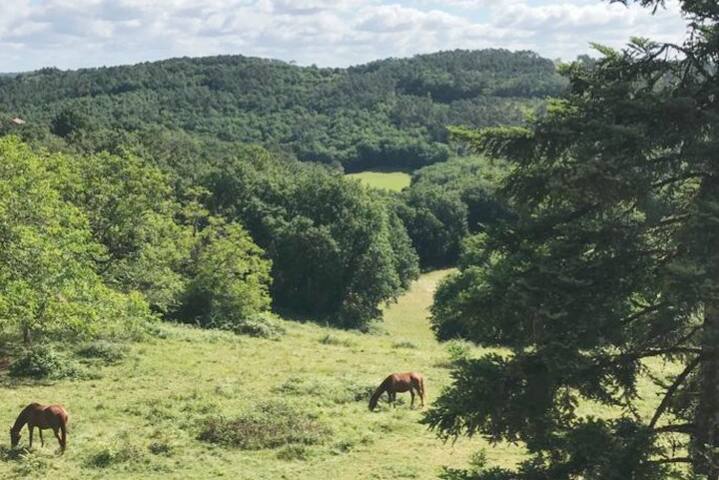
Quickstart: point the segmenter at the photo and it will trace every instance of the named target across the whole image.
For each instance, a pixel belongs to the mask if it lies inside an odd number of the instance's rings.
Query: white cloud
[[[18,71],[53,65],[63,68],[138,62],[174,56],[224,54],[258,55],[323,65],[349,65],[389,56],[401,56],[444,49],[499,47],[513,49],[532,49],[545,56],[571,58],[588,51],[591,40],[618,47],[635,35],[677,41],[683,37],[684,27],[675,0],[669,1],[669,8],[652,16],[648,9],[609,4],[598,0],[360,0],[15,0],[0,3],[0,71]]]

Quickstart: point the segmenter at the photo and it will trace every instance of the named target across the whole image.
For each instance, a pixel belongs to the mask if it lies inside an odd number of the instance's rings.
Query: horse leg
[[[44,443],[43,432],[42,428],[38,428],[39,432],[39,434],[41,442],[41,447],[44,447]]]
[[[32,448],[33,438],[34,427],[32,426],[28,426],[29,434],[29,446],[30,450]]]
[[[414,408],[415,396],[414,390],[411,387],[410,389],[411,399],[411,403],[410,408],[412,409]]]
[[[53,431],[55,436],[58,441],[59,444],[62,451],[64,451],[64,447],[63,443],[59,434],[59,429],[55,427],[54,426]]]

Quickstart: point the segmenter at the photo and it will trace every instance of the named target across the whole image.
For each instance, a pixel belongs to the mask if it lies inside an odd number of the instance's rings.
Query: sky
[[[599,0],[0,0],[0,72],[20,72],[51,66],[63,69],[129,64],[181,56],[201,56],[227,54],[267,57],[296,62],[301,65],[348,66],[388,57],[399,57],[450,49],[506,48],[512,50],[532,50],[548,58],[570,60],[580,54],[591,53],[590,42],[621,48],[634,35],[665,41],[682,42],[686,29],[675,0],[668,0],[666,7],[652,15],[651,9],[613,4]]]

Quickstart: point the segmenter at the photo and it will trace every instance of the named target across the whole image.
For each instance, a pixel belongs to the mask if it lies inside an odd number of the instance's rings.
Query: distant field
[[[404,188],[410,186],[411,177],[408,173],[402,172],[391,172],[369,171],[358,173],[346,175],[350,178],[358,179],[367,185],[375,188],[396,191],[400,191]]]
[[[53,455],[57,445],[49,431],[45,433],[46,447],[40,448],[36,432],[34,451],[19,456],[8,449],[7,433],[0,436],[0,478],[69,479],[295,479],[435,479],[443,466],[464,467],[473,453],[486,447],[487,458],[494,465],[512,465],[522,458],[521,448],[504,445],[492,449],[481,439],[459,439],[455,444],[442,442],[418,423],[422,413],[403,404],[394,409],[387,408],[384,397],[377,412],[368,412],[365,390],[378,384],[391,371],[419,370],[426,375],[429,405],[449,382],[447,349],[434,340],[426,316],[436,284],[447,271],[424,274],[403,297],[385,311],[384,333],[368,335],[331,329],[312,324],[286,323],[288,334],[278,341],[240,337],[226,333],[163,325],[158,336],[149,341],[134,345],[122,363],[101,368],[95,380],[14,383],[0,373],[0,424],[6,433],[20,408],[32,401],[64,403],[71,415],[68,452],[62,457]],[[197,440],[202,420],[220,414],[230,419],[270,399],[308,413],[330,431],[324,443],[257,450],[242,450]],[[602,414],[607,412],[584,405],[584,413]],[[657,403],[655,395],[644,395],[648,407]],[[641,390],[646,393],[650,389],[648,380]],[[409,402],[406,394],[398,396]]]

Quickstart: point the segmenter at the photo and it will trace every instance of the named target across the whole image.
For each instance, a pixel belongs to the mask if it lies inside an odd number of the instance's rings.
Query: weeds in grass
[[[308,460],[311,455],[311,451],[305,445],[299,444],[292,444],[284,447],[278,451],[276,455],[278,459],[288,461],[304,461]]]
[[[154,455],[168,456],[168,457],[172,455],[173,450],[173,446],[169,442],[161,440],[157,440],[152,442],[148,446],[148,450]]]
[[[395,349],[417,349],[418,347],[416,344],[410,341],[400,341],[392,344],[392,348]]]
[[[310,445],[322,443],[330,434],[329,429],[306,412],[297,409],[286,403],[279,401],[273,401],[263,403],[233,419],[222,417],[212,417],[204,419],[201,423],[199,439],[207,442],[249,450],[254,450],[268,448],[275,448],[290,444],[299,444]]]
[[[85,461],[85,466],[90,468],[105,469],[119,464],[140,463],[144,461],[144,451],[138,446],[127,441],[122,441],[115,444],[103,446],[87,457]]]
[[[103,340],[98,340],[86,344],[77,350],[76,354],[81,357],[87,359],[97,359],[106,364],[113,364],[118,362],[125,358],[128,348],[126,345],[119,344]]]
[[[296,396],[306,395],[316,397],[323,403],[343,404],[367,400],[374,390],[373,385],[355,383],[333,378],[315,378],[311,379],[294,376],[289,378],[284,382],[273,389],[273,393]]]
[[[347,339],[341,339],[337,337],[330,334],[327,334],[320,339],[319,342],[324,345],[331,345],[349,347],[353,346],[354,344],[353,342]]]

